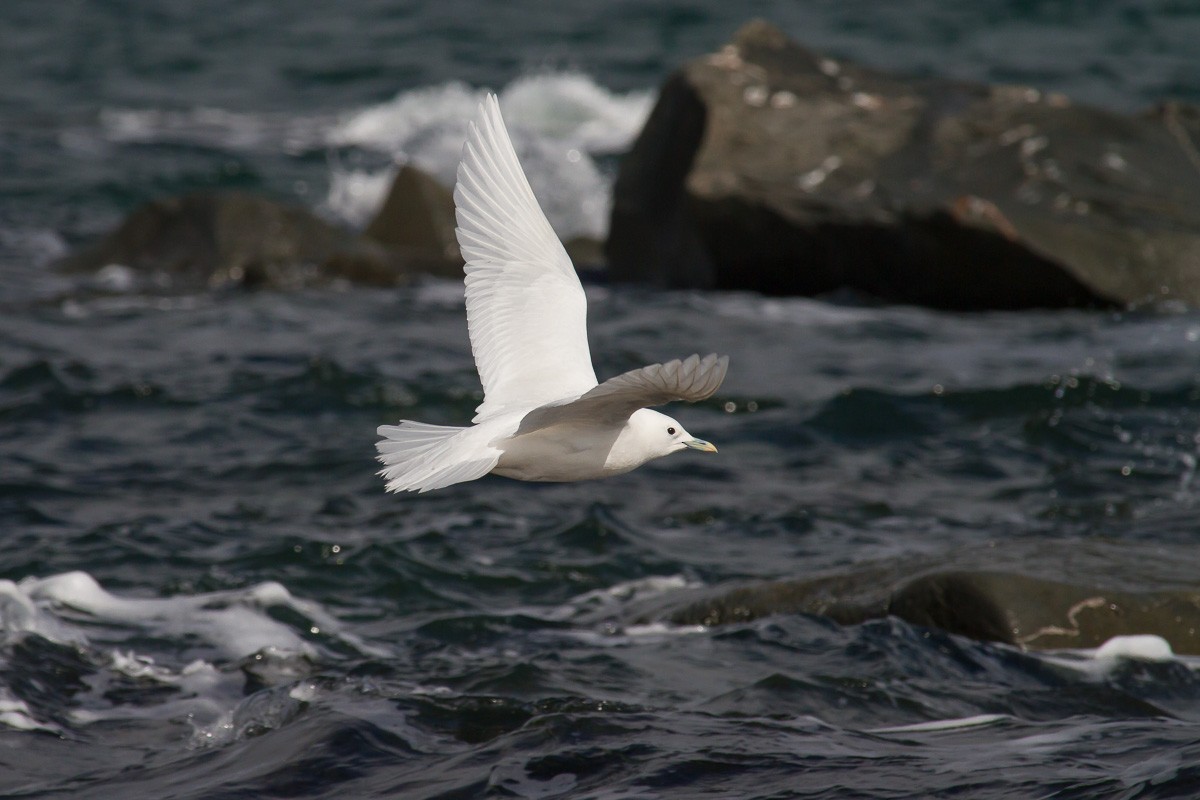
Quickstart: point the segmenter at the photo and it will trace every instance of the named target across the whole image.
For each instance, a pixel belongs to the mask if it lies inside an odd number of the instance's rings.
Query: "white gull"
[[[540,208],[517,159],[494,95],[487,95],[470,129],[458,169],[455,193],[457,238],[464,257],[467,319],[473,353],[485,394],[470,427],[441,426],[406,420],[379,428],[378,456],[388,491],[428,491],[492,474],[528,481],[579,481],[626,473],[647,462],[683,449],[717,452],[713,445],[690,435],[675,419],[647,408],[679,400],[695,402],[712,396],[725,376],[729,357],[711,354],[642,367],[598,384],[591,360],[586,328],[586,297],[569,257]]]

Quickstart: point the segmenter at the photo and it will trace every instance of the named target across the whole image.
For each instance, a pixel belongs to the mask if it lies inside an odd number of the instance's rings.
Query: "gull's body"
[[[379,456],[389,491],[426,491],[494,474],[529,481],[578,481],[628,472],[645,462],[686,448],[715,452],[713,445],[692,437],[674,419],[645,407],[677,400],[698,401],[715,393],[727,369],[727,358],[711,355],[649,366],[597,383],[586,335],[586,299],[572,263],[538,205],[517,160],[493,95],[486,97],[464,147],[455,193],[458,240],[465,259],[467,317],[473,351],[485,394],[470,427],[437,426],[405,420],[397,426],[379,426]]]

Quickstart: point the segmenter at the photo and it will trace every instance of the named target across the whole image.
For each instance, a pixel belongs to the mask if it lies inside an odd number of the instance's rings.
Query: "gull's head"
[[[645,460],[649,460],[687,449],[717,453],[717,448],[709,442],[694,437],[675,419],[659,412],[648,409],[642,409],[631,415],[628,426],[635,435],[640,445],[645,448]]]

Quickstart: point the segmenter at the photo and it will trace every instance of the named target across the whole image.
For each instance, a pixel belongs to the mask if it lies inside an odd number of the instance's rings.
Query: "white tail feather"
[[[411,491],[424,492],[481,477],[491,471],[496,463],[498,454],[489,453],[481,457],[478,451],[460,446],[460,435],[469,428],[434,425],[406,420],[395,426],[378,426],[377,433],[384,438],[377,443],[378,459],[385,466],[378,474],[388,481],[385,490],[390,492]]]

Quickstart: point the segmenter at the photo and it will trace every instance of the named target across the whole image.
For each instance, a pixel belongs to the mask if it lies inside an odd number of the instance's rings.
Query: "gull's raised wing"
[[[484,401],[476,410],[476,422],[507,410],[530,408],[586,392],[597,384],[588,346],[586,327],[586,298],[571,261],[538,204],[517,159],[494,95],[489,94],[481,105],[478,120],[472,123],[458,169],[455,193],[458,241],[465,261],[466,310],[473,353],[484,390]]]
[[[515,435],[520,435],[555,425],[574,422],[594,422],[619,423],[639,409],[677,401],[695,402],[710,397],[723,382],[728,366],[728,357],[710,354],[702,358],[698,355],[661,364],[655,364],[621,374],[591,389],[573,401],[545,406],[532,411],[524,417]]]

